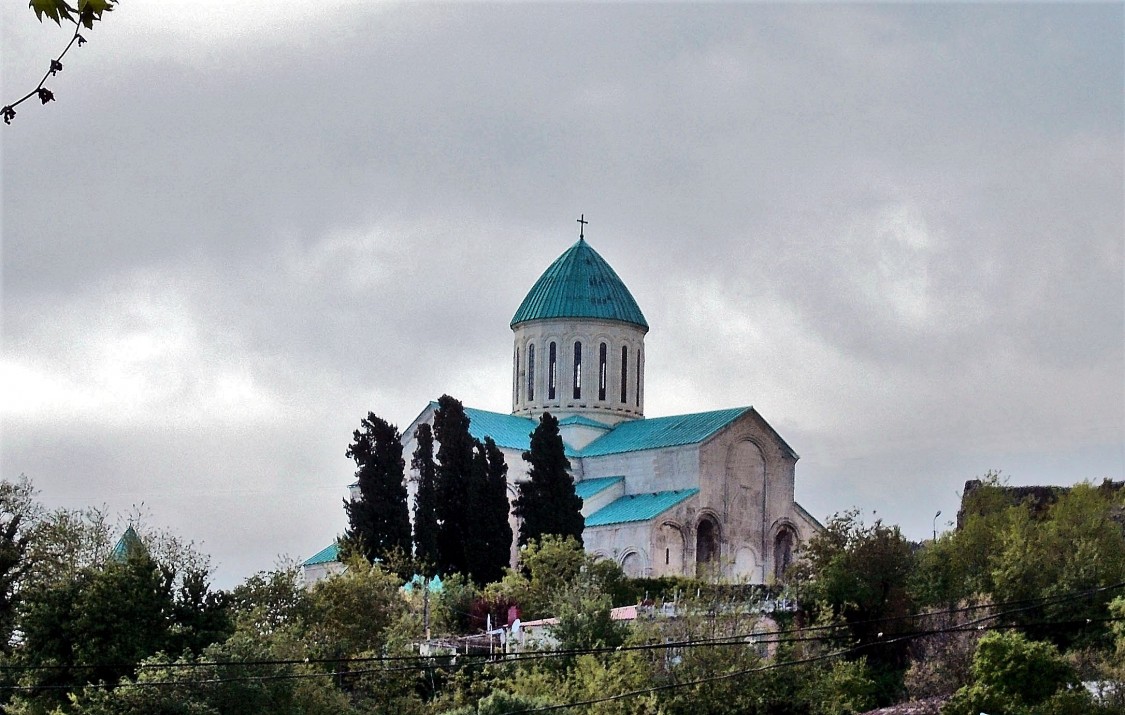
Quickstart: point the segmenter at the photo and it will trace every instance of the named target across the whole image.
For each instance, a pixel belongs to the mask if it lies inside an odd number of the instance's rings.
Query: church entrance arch
[[[703,516],[696,526],[696,558],[697,574],[701,576],[708,576],[716,573],[719,561],[719,526],[712,516]]]
[[[774,540],[774,579],[780,581],[793,561],[793,556],[797,541],[796,533],[791,526],[785,525],[778,530]]]

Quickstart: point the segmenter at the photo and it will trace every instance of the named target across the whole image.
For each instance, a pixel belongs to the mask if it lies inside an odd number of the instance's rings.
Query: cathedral
[[[650,328],[639,306],[611,266],[581,236],[537,280],[512,317],[512,412],[506,414],[465,407],[473,437],[490,436],[502,450],[508,465],[509,499],[514,503],[517,484],[527,478],[528,464],[521,458],[543,411],[557,416],[585,522],[583,539],[586,551],[618,563],[629,576],[687,575],[745,583],[770,583],[788,566],[796,549],[822,526],[794,500],[796,453],[752,406],[661,417],[645,418],[645,336]],[[432,422],[437,404],[431,402],[403,432],[404,455],[413,454],[417,426]],[[322,552],[305,563],[307,571],[335,555]],[[407,477],[412,499],[415,474]],[[512,515],[513,533],[519,527]]]

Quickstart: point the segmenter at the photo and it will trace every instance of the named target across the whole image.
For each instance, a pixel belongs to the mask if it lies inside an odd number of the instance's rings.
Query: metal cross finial
[[[580,225],[580,239],[584,239],[584,226],[589,222],[584,219],[584,215],[583,213],[577,221]]]

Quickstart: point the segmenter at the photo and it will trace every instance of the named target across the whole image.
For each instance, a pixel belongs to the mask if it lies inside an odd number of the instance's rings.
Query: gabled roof
[[[519,307],[511,321],[511,326],[533,320],[557,318],[594,318],[631,323],[647,330],[649,326],[631,293],[607,262],[581,238],[551,264],[534,285]]]
[[[605,431],[611,430],[612,426],[603,423],[582,415],[571,415],[558,420],[560,426],[582,426],[596,428]]]
[[[585,519],[585,526],[590,527],[652,520],[657,516],[698,493],[698,488],[642,494],[626,495],[621,497]]]
[[[530,450],[530,435],[537,426],[536,422],[525,417],[483,410],[465,406],[464,411],[470,422],[469,431],[472,437],[482,440],[488,435],[500,447],[522,450]],[[436,411],[438,403],[432,403]]]
[[[699,443],[705,440],[753,408],[743,407],[709,412],[625,421],[619,424],[610,432],[587,445],[581,452],[581,457],[588,457]]]
[[[575,483],[575,491],[577,495],[584,500],[588,499],[616,484],[623,482],[625,478],[622,476],[616,476],[612,477],[608,477],[588,479]]]
[[[339,548],[337,543],[333,543],[320,551],[302,563],[302,566],[311,566],[335,562],[339,561]]]
[[[469,432],[473,438],[483,441],[486,436],[491,437],[498,447],[521,451],[530,450],[530,435],[538,425],[536,421],[528,418],[504,413],[500,413],[464,406],[464,412],[470,421]],[[426,418],[427,410],[437,411],[438,402],[431,402],[426,410],[422,412],[412,425]],[[564,441],[564,451],[567,457],[576,457],[578,453]]]

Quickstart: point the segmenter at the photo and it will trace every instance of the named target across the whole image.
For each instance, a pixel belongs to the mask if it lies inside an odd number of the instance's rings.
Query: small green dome
[[[648,325],[638,305],[625,285],[605,260],[581,238],[548,267],[529,292],[514,315],[510,326],[533,320],[559,318],[595,318],[630,323],[648,330]]]

